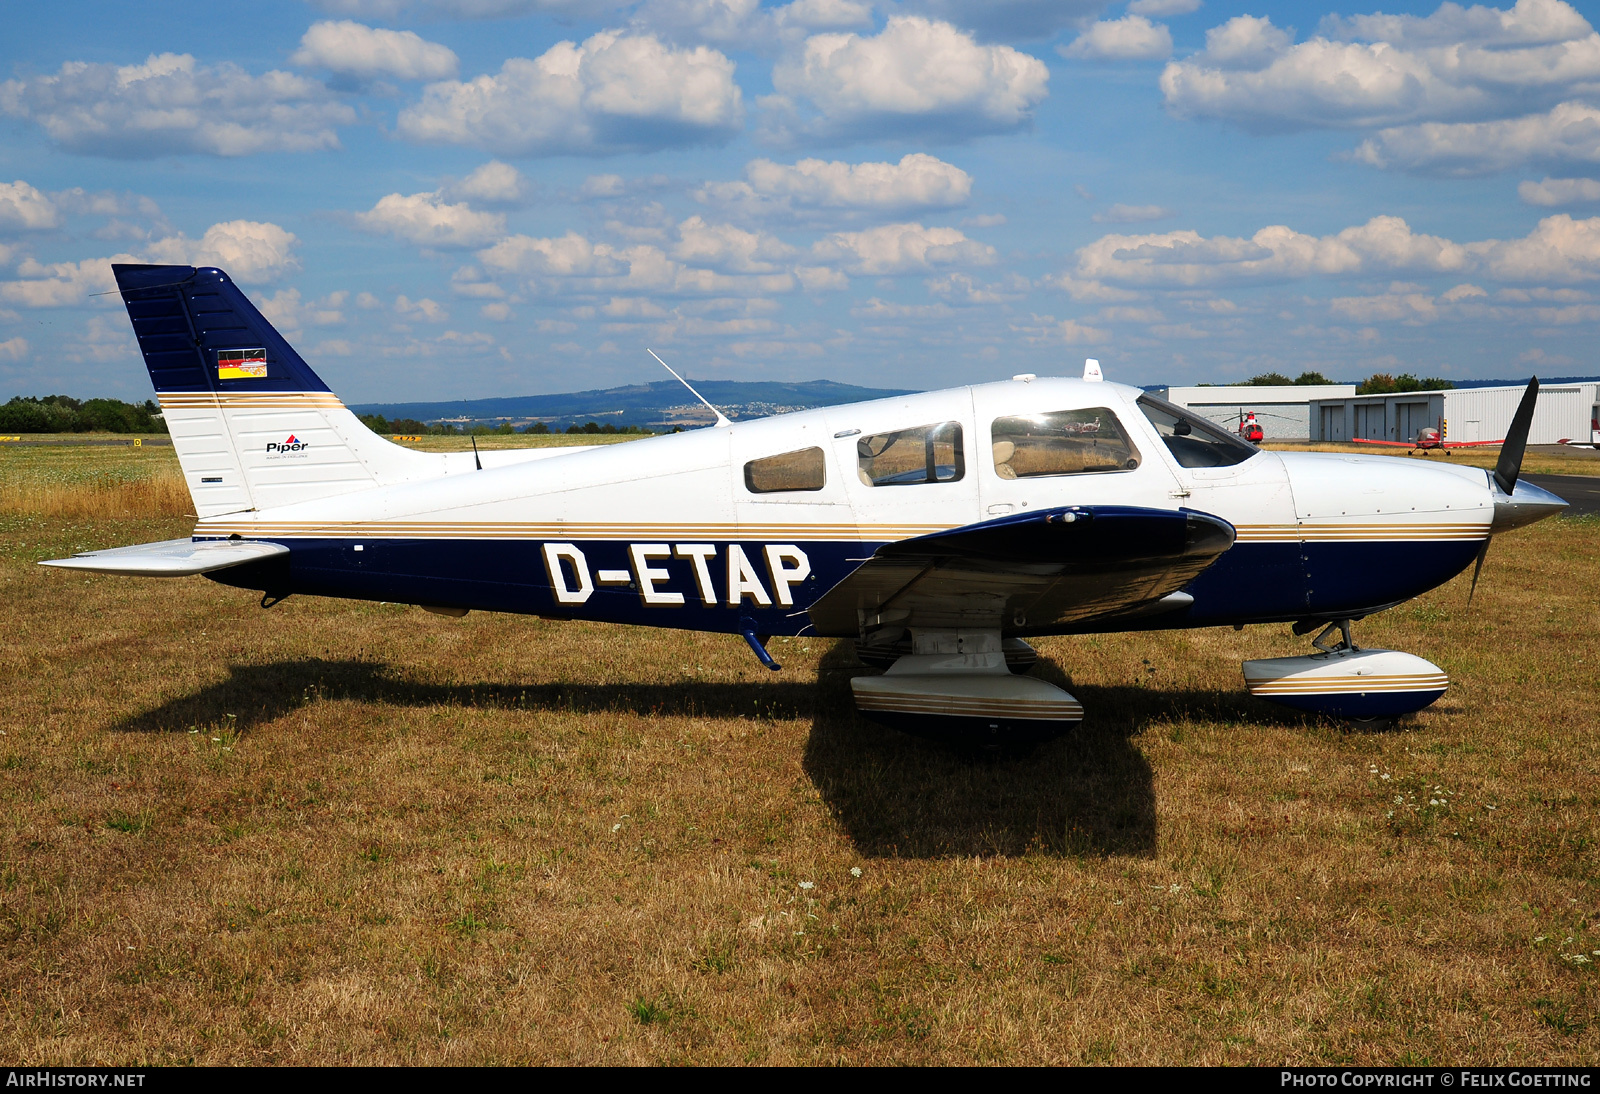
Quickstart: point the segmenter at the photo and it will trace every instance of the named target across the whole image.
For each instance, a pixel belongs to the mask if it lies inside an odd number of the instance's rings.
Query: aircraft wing
[[[1189,510],[1162,510],[1120,506],[1074,506],[1013,515],[885,545],[848,577],[812,603],[807,611],[819,636],[855,637],[887,626],[950,630],[999,630],[1004,634],[1038,633],[1059,625],[1102,616],[1141,615],[1189,603],[1182,594],[1167,600],[1234,544],[1234,528],[1221,518]]]
[[[68,559],[42,561],[40,565],[129,576],[173,577],[201,574],[289,553],[289,549],[281,544],[255,541],[196,541],[185,538],[126,547],[80,553]]]

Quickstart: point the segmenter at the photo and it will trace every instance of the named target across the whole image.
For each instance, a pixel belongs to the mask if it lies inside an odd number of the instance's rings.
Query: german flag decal
[[[219,350],[217,354],[217,379],[251,379],[267,377],[267,364],[265,350],[261,348]]]

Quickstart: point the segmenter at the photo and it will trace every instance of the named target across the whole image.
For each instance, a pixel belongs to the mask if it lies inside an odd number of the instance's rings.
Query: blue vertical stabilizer
[[[112,268],[156,392],[326,392],[330,390],[224,272],[216,268],[167,265],[113,264]]]

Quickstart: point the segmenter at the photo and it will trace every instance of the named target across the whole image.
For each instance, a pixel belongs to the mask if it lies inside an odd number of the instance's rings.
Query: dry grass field
[[[1553,520],[1497,539],[1470,611],[1465,578],[1358,627],[1358,638],[1434,659],[1455,682],[1436,707],[1386,733],[1294,716],[1245,695],[1238,661],[1305,649],[1284,627],[1044,640],[1042,673],[1069,686],[1090,711],[1080,731],[1023,757],[973,758],[874,727],[850,709],[851,652],[830,642],[775,642],[783,673],[762,670],[739,639],[480,615],[450,621],[415,609],[295,598],[263,613],[250,595],[196,578],[164,583],[47,571],[36,560],[188,533],[169,449],[0,450],[0,710],[0,1057],[32,1063],[1093,1063],[1594,1063],[1600,1043],[1600,772],[1597,768],[1600,522]]]

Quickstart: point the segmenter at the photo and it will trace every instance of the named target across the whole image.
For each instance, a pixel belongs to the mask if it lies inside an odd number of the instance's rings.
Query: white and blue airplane
[[[262,594],[263,608],[294,594],[408,603],[453,616],[479,610],[739,634],[770,669],[769,637],[801,634],[852,639],[863,662],[886,671],[852,680],[857,706],[865,716],[914,733],[987,745],[1045,739],[1081,721],[1084,709],[1067,691],[1029,674],[1032,636],[1291,622],[1296,633],[1320,632],[1308,656],[1245,662],[1247,689],[1272,701],[1341,718],[1386,719],[1424,708],[1449,686],[1441,669],[1408,653],[1358,648],[1349,624],[1437,587],[1485,556],[1491,535],[1559,512],[1564,501],[1518,477],[1538,383],[1531,382],[1494,472],[1379,456],[1263,451],[1198,416],[1130,387],[1104,381],[1092,360],[1080,380],[1016,376],[1012,380],[728,423],[606,447],[429,454],[394,445],[363,426],[220,269],[119,264],[113,266],[199,518],[191,538],[81,554],[44,565],[130,576],[197,575]]]

